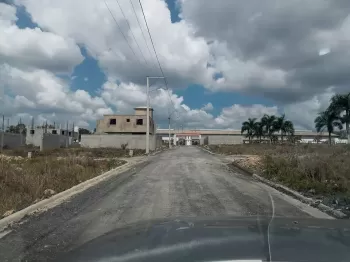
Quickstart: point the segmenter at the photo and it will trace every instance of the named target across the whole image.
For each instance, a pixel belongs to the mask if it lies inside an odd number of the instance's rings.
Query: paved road
[[[46,212],[29,218],[21,224],[14,227],[10,233],[0,239],[0,261],[24,260],[31,261],[45,261],[55,257],[58,253],[69,250],[106,232],[130,223],[157,218],[164,218],[200,216],[221,216],[225,215],[240,216],[263,215],[271,216],[272,210],[272,202],[267,190],[271,192],[276,216],[296,217],[321,216],[323,214],[303,205],[292,199],[255,181],[251,178],[229,168],[223,159],[209,154],[196,147],[181,147],[152,157],[145,163],[128,172],[116,176],[76,196],[69,201]]]

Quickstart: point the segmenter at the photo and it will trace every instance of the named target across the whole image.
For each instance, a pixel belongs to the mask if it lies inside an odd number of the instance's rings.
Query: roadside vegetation
[[[210,150],[217,153],[232,156],[232,161],[237,165],[252,173],[258,174],[270,180],[284,185],[301,193],[306,196],[315,198],[320,200],[325,204],[341,210],[350,216],[350,145],[336,145],[330,146],[326,144],[247,144],[245,145],[233,145],[205,146]]]
[[[123,148],[125,149],[119,148],[86,148],[78,147],[60,148],[51,150],[47,150],[42,152],[36,147],[28,146],[12,150],[8,149],[3,151],[3,154],[12,156],[16,156],[27,157],[28,152],[32,152],[32,156],[44,156],[67,157],[83,157],[102,158],[125,157],[129,157],[129,149]],[[133,149],[133,156],[140,156],[145,154],[145,150],[141,149]]]
[[[41,152],[37,148],[29,147],[13,150],[3,150],[3,154],[0,154],[0,218],[11,214],[32,204],[65,190],[114,168],[115,168],[127,162],[121,158],[129,157],[129,150],[124,149],[104,148],[95,149],[77,148],[62,148],[49,151]],[[145,150],[134,150],[133,156],[143,155]],[[28,158],[28,152],[32,152],[32,158]]]
[[[349,139],[350,107],[350,94],[336,95],[331,98],[329,107],[324,112],[320,112],[314,122],[316,131],[328,133],[328,144],[317,144],[319,138],[315,137],[315,144],[304,144],[298,143],[298,138],[294,136],[294,126],[292,122],[287,120],[284,115],[279,117],[264,115],[260,121],[251,118],[243,122],[241,132],[245,134],[249,143],[241,145],[216,145],[204,146],[212,151],[221,154],[233,156],[233,161],[240,166],[258,174],[272,181],[280,183],[305,195],[320,199],[324,203],[341,210],[350,216],[350,144],[344,145],[333,145],[331,135],[342,130],[344,125],[346,132],[344,137]]]

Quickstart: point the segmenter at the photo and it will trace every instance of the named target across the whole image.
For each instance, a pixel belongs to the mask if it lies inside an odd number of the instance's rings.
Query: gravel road
[[[179,147],[148,158],[147,163],[140,164],[132,170],[114,177],[76,196],[69,201],[37,215],[26,218],[21,224],[13,226],[12,231],[0,239],[0,261],[46,261],[52,259],[58,254],[71,249],[114,229],[130,223],[151,219],[200,216],[207,217],[222,216],[272,216],[272,205],[276,216],[299,217],[313,217],[328,218],[324,214],[312,208],[298,202],[254,180],[250,177],[239,173],[239,171],[230,169],[223,158],[211,155],[196,147]]]

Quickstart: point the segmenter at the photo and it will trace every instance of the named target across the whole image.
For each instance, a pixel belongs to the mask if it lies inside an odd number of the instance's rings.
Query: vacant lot
[[[82,148],[78,147],[64,148],[55,149],[42,152],[39,149],[39,148],[27,146],[19,149],[9,150],[4,150],[4,155],[27,157],[28,152],[32,152],[32,156],[44,156],[67,157],[83,157],[104,158],[127,157],[129,157],[129,149],[107,148]],[[145,150],[135,149],[133,152],[133,156],[139,156],[145,154]]]
[[[246,155],[235,160],[236,163],[271,180],[285,185],[306,195],[322,199],[324,203],[334,206],[350,214],[350,146],[346,145],[337,145],[333,146],[308,144],[300,145],[281,145],[253,144],[251,145],[233,145],[209,146],[209,149],[214,152],[227,155]]]
[[[12,154],[16,156],[0,155],[0,218],[7,211],[7,215],[17,210],[19,210],[33,203],[69,188],[82,182],[92,178],[125,163],[125,161],[117,158],[119,156],[124,156],[124,153],[113,150],[109,151],[96,151],[88,152],[76,149],[72,150],[59,150],[48,152],[46,156],[40,153],[30,159],[19,156],[21,154]]]

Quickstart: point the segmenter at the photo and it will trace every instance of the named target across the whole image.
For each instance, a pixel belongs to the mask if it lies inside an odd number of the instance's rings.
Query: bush
[[[127,148],[128,144],[128,143],[124,144],[121,144],[121,149],[125,150]]]

